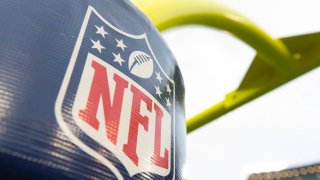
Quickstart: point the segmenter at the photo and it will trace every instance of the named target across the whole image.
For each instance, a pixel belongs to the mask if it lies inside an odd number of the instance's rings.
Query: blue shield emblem
[[[119,180],[127,176],[131,177],[143,173],[150,173],[162,177],[170,177],[174,178],[175,170],[175,84],[171,77],[166,74],[161,65],[161,61],[157,60],[149,43],[146,34],[138,35],[128,34],[109,22],[96,11],[93,7],[89,7],[86,14],[57,99],[55,107],[55,113],[58,123],[67,137],[81,149],[110,169]],[[125,170],[119,167],[119,163]]]

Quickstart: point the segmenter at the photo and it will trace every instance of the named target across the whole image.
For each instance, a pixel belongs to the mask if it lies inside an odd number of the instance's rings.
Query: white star
[[[169,94],[170,96],[172,91],[169,84],[166,84],[166,90]]]
[[[166,106],[170,108],[172,104],[170,102],[169,98],[166,98]]]
[[[156,79],[159,80],[160,84],[162,80],[163,80],[160,74],[160,72],[157,73],[156,71],[156,77],[157,75]]]
[[[161,98],[162,91],[161,93],[159,86],[155,86],[156,90],[156,94]]]
[[[112,53],[115,59],[114,58],[114,62],[118,62],[121,67],[122,67],[122,63],[126,61],[121,58],[121,54],[119,53],[120,54],[116,54]]]
[[[100,40],[96,41],[94,41],[90,39],[93,44],[92,48],[95,49],[97,49],[101,54],[102,49],[105,49],[105,47],[101,45]]]
[[[105,31],[103,26],[100,27],[96,26],[95,26],[97,30],[96,33],[96,34],[100,34],[104,39],[106,37],[104,36],[109,34]]]
[[[125,47],[126,49],[127,47],[124,43],[122,39],[120,41],[116,39],[117,43],[117,46],[115,47],[120,47],[124,52]]]

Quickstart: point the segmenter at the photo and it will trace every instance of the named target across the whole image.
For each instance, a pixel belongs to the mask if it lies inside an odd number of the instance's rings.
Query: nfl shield
[[[55,107],[55,114],[60,127],[70,140],[80,148],[112,171],[117,178],[121,179],[126,176],[133,177],[142,173],[150,173],[163,178],[170,177],[174,178],[175,164],[175,84],[172,77],[166,74],[162,67],[161,62],[157,60],[148,41],[147,34],[133,35],[125,32],[109,22],[90,5],[85,17],[65,75],[60,90]],[[123,174],[122,169],[126,171],[127,175]],[[122,167],[116,165],[120,163]]]

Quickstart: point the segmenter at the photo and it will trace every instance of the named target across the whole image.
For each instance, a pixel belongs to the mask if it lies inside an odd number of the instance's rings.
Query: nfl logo
[[[93,7],[89,7],[86,14],[57,99],[55,109],[56,118],[61,128],[71,141],[88,154],[109,168],[118,179],[122,179],[127,176],[131,177],[143,173],[150,173],[163,178],[168,177],[174,178],[175,150],[175,84],[171,77],[166,74],[150,47],[146,34],[134,35],[124,32],[113,25],[98,13]],[[126,173],[116,165],[121,164],[125,169]],[[107,157],[106,154],[113,154]]]

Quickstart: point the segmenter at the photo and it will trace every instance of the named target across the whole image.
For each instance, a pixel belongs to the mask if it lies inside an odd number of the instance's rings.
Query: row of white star
[[[96,41],[91,40],[91,41],[93,44],[92,48],[98,49],[97,50],[101,53],[102,53],[102,49],[105,49],[105,47],[101,45],[101,44],[100,40]],[[96,34],[100,34],[105,40],[106,35],[110,34],[109,33],[105,31],[103,26],[100,27],[96,26],[95,26],[97,30],[96,33]],[[118,47],[122,49],[123,51],[128,47],[124,44],[123,39],[117,40],[119,39],[115,39],[117,42],[117,46],[115,47]]]
[[[103,46],[102,47],[100,40],[95,41],[91,39],[90,39],[93,44],[92,47],[93,49],[97,49],[101,55],[103,49],[107,49]],[[117,46],[115,47],[120,47],[124,52],[125,47],[126,49],[127,47],[124,43],[122,39],[121,40],[115,39],[117,42]]]
[[[156,93],[155,94],[159,96],[160,100],[161,98],[162,93],[163,95],[162,91],[161,91],[159,86],[154,86],[156,90]],[[169,84],[166,84],[166,91],[170,96],[172,91]],[[170,98],[165,98],[166,100],[166,106],[169,107],[170,110],[172,104],[171,103],[169,99]],[[160,84],[162,80],[161,74],[160,76],[160,72],[156,72],[156,77],[157,75],[156,79],[159,80]]]
[[[105,49],[105,47],[104,47],[100,44],[100,40],[96,41],[95,41],[91,39],[91,41],[93,44],[92,48],[95,49],[97,49],[101,54],[102,49]],[[114,62],[120,63],[119,64],[122,68],[122,63],[126,62],[125,61],[121,56],[121,55],[119,52],[118,54],[112,53],[114,57]],[[122,43],[122,40],[121,41]]]
[[[161,98],[161,95],[162,93],[159,87],[160,86],[155,86],[156,90],[156,94],[160,97],[158,98]],[[166,100],[166,107],[167,105],[170,109],[171,105],[169,98],[165,98]],[[171,90],[169,86],[168,85],[167,88],[167,92],[170,92],[171,92]],[[168,91],[168,87],[169,87],[169,91]]]
[[[162,94],[163,94],[162,91],[161,91],[159,86],[154,86],[156,90],[156,93],[159,97],[160,99]],[[170,96],[172,91],[169,85],[167,83],[166,86],[166,92],[169,93]]]

